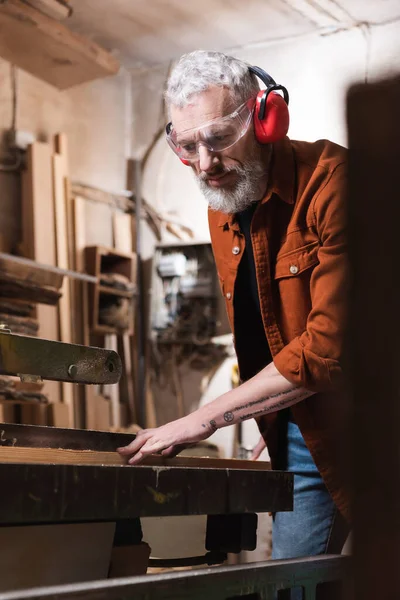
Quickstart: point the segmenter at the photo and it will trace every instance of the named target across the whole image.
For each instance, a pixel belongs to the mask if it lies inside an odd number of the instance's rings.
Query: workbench
[[[307,561],[286,561],[280,565],[273,562],[236,566],[217,566],[179,573],[126,577],[133,572],[135,549],[146,547],[142,540],[141,517],[207,515],[206,553],[186,563],[192,565],[221,565],[230,554],[256,548],[257,513],[293,510],[293,474],[273,471],[258,462],[213,459],[149,457],[144,465],[128,466],[115,449],[130,442],[134,436],[127,434],[0,423],[0,538],[4,539],[0,564],[5,574],[14,572],[14,585],[8,588],[0,576],[0,600],[21,600],[25,598],[81,599],[154,598],[232,599],[238,596],[267,599],[275,597],[275,590],[289,587],[297,583],[307,590],[306,600],[313,599],[317,584],[325,581],[344,580],[347,572],[339,558],[322,557]],[[117,383],[121,373],[120,359],[115,352],[18,336],[0,331],[0,373],[83,383]],[[64,572],[55,570],[73,560],[77,575],[73,581],[64,578]],[[101,556],[103,574],[97,577],[93,565]],[[67,546],[72,538],[74,543],[72,553]],[[115,568],[114,556],[122,560]]]
[[[222,564],[229,553],[256,549],[257,512],[292,510],[293,494],[293,476],[289,473],[267,470],[262,463],[194,457],[167,459],[160,457],[150,457],[145,465],[129,466],[115,449],[132,441],[132,435],[104,432],[62,429],[37,426],[2,424],[0,428],[0,527],[19,527],[34,526],[110,523],[113,527],[113,547],[134,548],[142,543],[141,517],[207,515],[206,553],[193,563]],[[38,537],[43,536],[44,529],[36,528]],[[64,533],[59,529],[58,534],[61,540]]]

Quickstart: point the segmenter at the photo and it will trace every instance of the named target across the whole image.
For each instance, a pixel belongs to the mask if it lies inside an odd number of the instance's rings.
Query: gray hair
[[[174,68],[168,80],[165,98],[168,106],[173,105],[181,108],[188,104],[192,96],[205,91],[211,86],[225,87],[231,90],[232,98],[237,103],[243,103],[252,97],[256,96],[260,88],[256,76],[249,71],[249,64],[233,57],[217,52],[210,52],[198,50],[182,56]]]

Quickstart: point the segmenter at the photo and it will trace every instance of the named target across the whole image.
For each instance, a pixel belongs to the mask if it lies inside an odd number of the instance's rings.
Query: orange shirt
[[[343,386],[342,357],[347,303],[348,269],[346,249],[346,149],[324,139],[314,143],[293,141],[287,138],[274,144],[266,195],[257,207],[252,220],[251,235],[262,319],[275,366],[284,377],[295,384],[317,393],[292,407],[292,413],[321,474],[339,509],[348,516],[348,499],[337,462],[340,451],[340,431],[343,426],[347,404]],[[234,334],[234,300],[236,275],[246,242],[234,215],[209,210],[209,224],[215,261],[231,327]],[[257,421],[267,443],[272,465],[279,464],[278,422],[276,413],[263,416]],[[252,348],[236,347],[241,378],[245,380],[255,374],[252,369]]]

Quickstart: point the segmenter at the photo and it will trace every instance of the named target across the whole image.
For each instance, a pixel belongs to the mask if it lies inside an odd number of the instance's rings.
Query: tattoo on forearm
[[[234,417],[233,413],[229,411],[227,412],[225,412],[224,417],[225,422],[229,422],[233,421]]]
[[[294,386],[288,390],[284,392],[280,392],[276,394],[272,394],[266,397],[261,398],[261,399],[249,402],[243,405],[237,407],[233,409],[235,413],[236,412],[239,411],[244,410],[258,404],[260,404],[268,400],[276,398],[284,397],[294,391],[298,387]]]
[[[231,410],[224,413],[223,418],[226,423],[231,423],[235,417],[234,413],[248,409],[252,407],[266,402],[270,400],[278,400],[269,406],[239,416],[240,421],[242,421],[255,417],[282,409],[296,402],[309,397],[310,392],[304,392],[295,396],[287,397],[299,388],[296,386],[292,386],[288,390],[267,396],[236,407]],[[213,430],[216,430],[218,427],[215,420],[211,420],[209,423]]]
[[[242,421],[259,416],[285,408],[286,406],[290,406],[294,401],[298,401],[305,398],[309,397],[310,393],[309,392],[305,392],[289,399],[283,399],[275,403],[268,407],[249,413],[240,416],[240,420]]]
[[[215,431],[219,428],[218,427],[215,420],[210,420],[209,423],[209,425],[213,431]],[[207,425],[203,423],[202,422],[202,427],[205,428],[207,428]]]

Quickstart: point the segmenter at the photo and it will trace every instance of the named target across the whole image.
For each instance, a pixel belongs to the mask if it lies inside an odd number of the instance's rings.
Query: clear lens
[[[199,155],[199,145],[201,144],[207,147],[211,151],[216,152],[220,152],[227,149],[237,143],[242,136],[247,132],[250,124],[254,105],[254,101],[248,101],[231,114],[225,117],[219,118],[209,122],[198,128],[185,131],[178,135],[172,128],[167,131],[167,140],[169,144],[174,151],[180,158],[191,161],[197,160]]]

